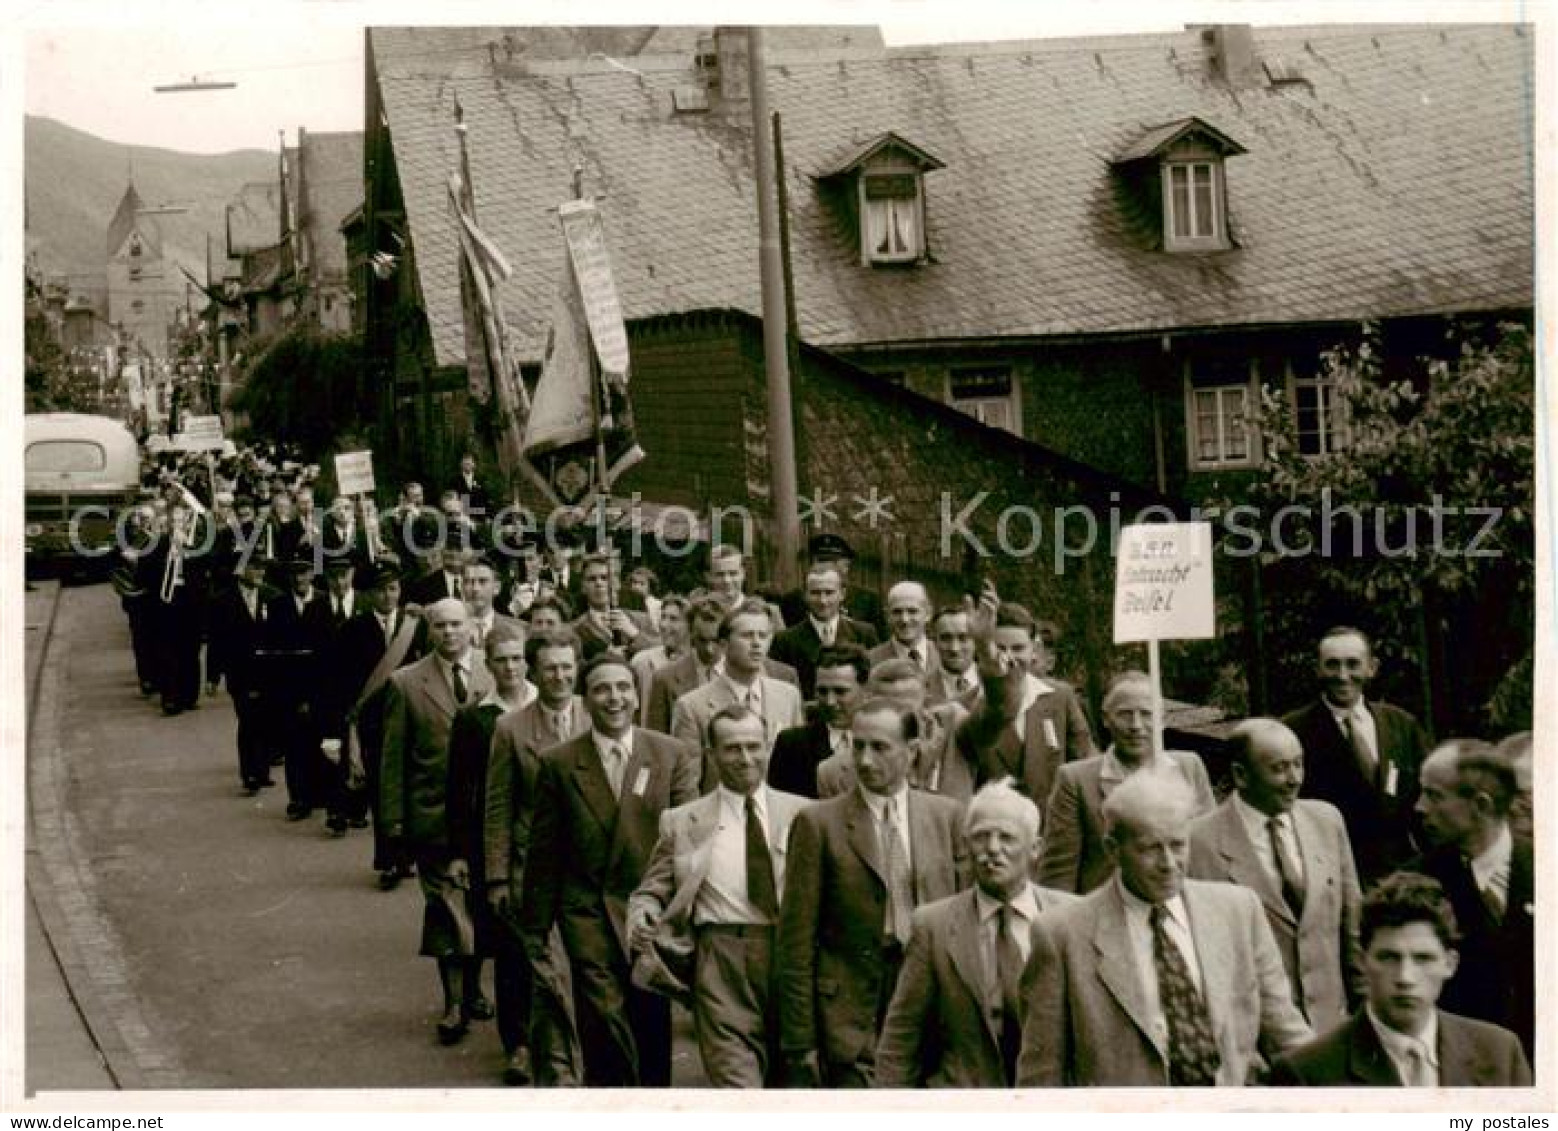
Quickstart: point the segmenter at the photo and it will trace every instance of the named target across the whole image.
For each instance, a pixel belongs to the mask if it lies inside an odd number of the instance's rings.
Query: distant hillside
[[[148,207],[166,204],[189,205],[188,213],[155,216],[163,235],[165,254],[203,280],[206,233],[221,247],[224,209],[245,182],[276,179],[277,155],[250,149],[219,155],[197,155],[110,142],[45,117],[26,117],[24,147],[28,251],[36,251],[41,268],[50,275],[70,273],[72,289],[96,298],[105,285],[106,239],[110,221],[132,173],[138,193]]]

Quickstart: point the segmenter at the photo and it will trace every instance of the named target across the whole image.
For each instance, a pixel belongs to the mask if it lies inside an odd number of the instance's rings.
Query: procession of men
[[[716,543],[704,553],[701,583],[672,592],[618,550],[491,530],[472,460],[445,492],[409,482],[382,517],[346,495],[320,510],[308,477],[167,470],[158,502],[139,510],[117,583],[130,620],[140,688],[172,719],[226,690],[236,714],[233,761],[241,794],[284,791],[287,818],[361,851],[364,882],[419,889],[431,1035],[437,1044],[490,1043],[494,1081],[517,1087],[671,1087],[673,1017],[685,1010],[710,1086],[820,1088],[1335,1085],[1527,1085],[1534,1060],[1534,913],[1528,741],[1432,740],[1413,716],[1367,694],[1379,663],[1363,630],[1317,625],[1315,694],[1286,717],[1244,719],[1229,734],[1226,789],[1193,751],[1163,749],[1147,675],[1116,672],[1095,721],[1054,666],[1040,611],[1003,599],[993,586],[938,608],[917,578],[888,579],[884,603],[850,583],[851,546],[836,534],[817,535],[797,593],[754,593],[741,547]]]

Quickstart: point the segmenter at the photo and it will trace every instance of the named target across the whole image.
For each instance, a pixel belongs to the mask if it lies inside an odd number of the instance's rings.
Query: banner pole
[[[1149,676],[1151,687],[1153,756],[1163,753],[1163,698],[1162,694],[1159,643],[1155,637],[1147,641],[1148,651]]]

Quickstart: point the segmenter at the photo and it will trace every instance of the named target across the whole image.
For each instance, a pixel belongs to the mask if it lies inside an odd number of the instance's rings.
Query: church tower
[[[131,341],[138,340],[153,357],[164,359],[168,356],[168,326],[172,312],[168,297],[171,282],[165,276],[171,265],[163,257],[162,235],[154,217],[148,214],[132,180],[128,184],[109,226],[107,240],[108,321],[122,327]]]

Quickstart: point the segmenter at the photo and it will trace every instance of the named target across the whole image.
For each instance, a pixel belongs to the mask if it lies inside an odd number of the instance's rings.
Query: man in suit
[[[1497,1026],[1441,1010],[1437,1005],[1442,988],[1457,968],[1455,916],[1438,882],[1414,873],[1397,873],[1376,884],[1364,901],[1360,918],[1366,998],[1362,1010],[1314,1040],[1285,1054],[1274,1063],[1269,1083],[1284,1086],[1530,1087],[1532,1080],[1530,1066],[1515,1035]]]
[[[630,655],[653,646],[659,642],[645,613],[624,608],[617,604],[612,559],[603,553],[585,559],[579,571],[581,590],[586,609],[573,623],[573,628],[583,643],[587,656],[599,649],[614,648]]]
[[[1358,982],[1358,919],[1361,895],[1343,817],[1328,803],[1298,797],[1304,776],[1304,754],[1296,736],[1277,720],[1256,718],[1241,722],[1228,738],[1234,789],[1215,811],[1192,822],[1189,874],[1194,878],[1241,884],[1258,894],[1293,987],[1295,1002],[1317,1033],[1345,1020]]]
[[[1418,810],[1432,846],[1411,868],[1439,880],[1453,909],[1461,938],[1459,965],[1444,988],[1443,1004],[1451,1011],[1497,1024],[1514,1032],[1530,1056],[1534,1047],[1535,963],[1534,940],[1534,867],[1531,841],[1513,837],[1508,816],[1516,790],[1514,770],[1507,758],[1485,742],[1462,739],[1443,743],[1423,762]]]
[[[966,604],[947,605],[937,611],[931,622],[931,633],[937,648],[939,663],[926,679],[926,704],[933,707],[945,702],[956,702],[969,712],[974,712],[983,701],[983,687],[975,661],[976,642],[972,634],[971,613]]]
[[[863,697],[870,670],[870,663],[864,649],[855,643],[825,647],[818,655],[815,673],[814,702],[810,718],[804,725],[784,730],[777,736],[768,769],[768,783],[776,789],[813,799],[819,796],[818,767],[829,758],[852,758],[849,729],[853,713]]]
[[[493,562],[484,555],[471,555],[464,563],[461,574],[462,597],[469,613],[473,647],[479,649],[484,646],[485,637],[495,625],[502,624],[524,637],[526,631],[522,622],[497,612],[493,605],[497,590],[497,574]]]
[[[581,647],[577,637],[564,626],[554,633],[533,635],[525,642],[525,658],[539,694],[527,705],[498,719],[493,735],[484,797],[483,834],[488,902],[505,929],[518,935],[518,897],[523,893],[542,753],[587,733],[590,724],[585,702],[576,692]],[[529,975],[496,987],[500,1016],[507,1007],[530,1052],[528,1058],[513,1049],[505,1075],[506,1083],[521,1084],[531,1073],[542,1086],[569,1086],[578,1082],[577,1041],[570,1006],[565,954],[555,927],[543,962],[532,965],[522,945],[517,956]],[[513,1000],[505,1001],[504,994],[512,992]]]
[[[406,603],[425,608],[441,600],[452,599],[463,600],[463,569],[467,554],[456,545],[438,544],[435,536],[435,544],[421,549],[417,555],[427,571],[407,586]],[[414,532],[418,538],[423,537],[423,524],[419,522]]]
[[[540,762],[520,913],[522,933],[532,963],[545,963],[551,927],[558,924],[571,967],[573,999],[584,1063],[584,1084],[591,1087],[669,1086],[671,1042],[669,1003],[631,984],[625,917],[626,903],[644,875],[663,811],[696,798],[698,758],[675,740],[634,726],[638,703],[633,673],[623,654],[607,650],[587,663],[582,676],[592,732],[546,752]]]
[[[315,732],[320,745],[321,797],[327,812],[326,825],[332,837],[344,837],[356,805],[352,793],[347,718],[359,688],[340,678],[336,662],[346,626],[361,610],[353,585],[354,567],[352,560],[345,555],[325,559],[326,590],[309,605],[305,612],[310,634],[316,643],[319,678],[313,686],[311,709]]]
[[[666,734],[671,734],[671,716],[676,701],[689,692],[708,683],[724,650],[720,633],[726,614],[726,608],[710,596],[693,599],[688,610],[688,650],[683,656],[656,671],[650,680],[650,701],[645,712],[647,728]],[[798,687],[797,673],[790,666],[765,655],[763,662],[764,674]]]
[[[794,667],[798,673],[803,697],[809,701],[815,693],[815,676],[818,656],[824,647],[854,643],[868,650],[877,646],[877,637],[873,627],[842,614],[843,584],[841,570],[835,565],[813,565],[806,577],[804,586],[806,615],[774,637],[773,657]]]
[[[750,598],[725,614],[718,631],[722,652],[709,682],[677,699],[671,714],[671,734],[691,750],[705,752],[700,758],[701,792],[712,790],[720,778],[706,741],[708,723],[720,709],[733,703],[743,703],[763,718],[770,745],[782,730],[805,723],[800,694],[794,686],[765,675],[763,664],[772,636],[772,623],[764,602]]]
[[[489,520],[492,516],[490,495],[477,474],[477,462],[474,455],[468,452],[461,455],[458,476],[450,488],[460,499],[464,513],[479,521]]]
[[[366,565],[371,558],[370,543],[366,530],[356,517],[354,499],[344,495],[334,498],[321,524],[321,551],[326,561],[345,558],[353,566]]]
[[[659,625],[660,644],[640,651],[630,658],[638,685],[640,700],[640,725],[648,725],[649,707],[655,674],[686,656],[690,650],[688,616],[690,603],[686,597],[673,593],[666,596],[660,604]]]
[[[313,564],[309,556],[297,556],[285,565],[289,589],[273,598],[265,613],[264,664],[266,674],[268,714],[280,738],[288,800],[287,820],[300,821],[311,817],[315,808],[327,802],[327,776],[312,708],[318,686],[320,651],[324,642],[320,632],[320,620],[309,609],[316,601],[323,600],[313,586]]]
[[[1368,637],[1356,628],[1338,627],[1328,630],[1319,642],[1317,670],[1322,692],[1318,700],[1285,716],[1282,721],[1296,733],[1306,753],[1307,795],[1333,804],[1344,816],[1364,886],[1402,866],[1415,855],[1410,826],[1418,791],[1419,768],[1430,744],[1417,720],[1405,711],[1382,702],[1365,700],[1365,690],[1379,669]]]
[[[373,869],[379,873],[379,886],[388,892],[411,874],[411,863],[402,846],[390,841],[380,803],[380,790],[385,702],[389,675],[396,669],[419,658],[414,647],[418,624],[400,608],[400,568],[390,559],[381,559],[360,572],[358,585],[363,607],[343,627],[331,665],[332,677],[348,696],[345,742],[355,741],[363,778],[362,792],[352,797],[347,807],[348,826],[363,827],[370,810],[373,817]],[[352,756],[349,745],[345,757]]]
[[[1146,673],[1128,670],[1113,679],[1103,699],[1103,712],[1113,743],[1103,754],[1059,766],[1046,810],[1046,837],[1039,864],[1039,881],[1047,886],[1084,895],[1107,882],[1116,870],[1109,848],[1108,823],[1104,810],[1110,794],[1125,782],[1142,775],[1151,780],[1185,785],[1192,790],[1194,815],[1212,811],[1215,801],[1205,765],[1194,751],[1158,750],[1154,728],[1151,683]]]
[[[691,1007],[700,1056],[711,1087],[760,1088],[775,1081],[779,1067],[777,1009],[771,992],[774,970],[774,938],[784,881],[786,849],[793,819],[807,803],[804,798],[774,790],[764,784],[770,745],[763,717],[742,704],[730,704],[717,711],[709,722],[707,740],[719,782],[711,793],[661,815],[658,840],[643,878],[628,907],[629,945],[638,954],[658,947],[663,936],[692,946]]]
[[[460,708],[478,702],[493,686],[482,657],[470,647],[468,615],[462,602],[449,597],[428,607],[424,612],[433,652],[390,676],[386,697],[380,808],[389,838],[401,841],[414,860],[425,904],[420,954],[437,960],[445,1010],[437,1026],[440,1042],[451,1045],[462,1039],[477,1009],[480,990],[473,925],[466,900],[470,880],[467,862],[453,853],[447,821],[448,749],[453,717]]]
[[[264,683],[256,654],[265,633],[264,618],[268,604],[277,594],[263,583],[267,565],[257,554],[241,558],[234,583],[213,602],[206,659],[206,684],[209,695],[225,680],[237,720],[237,744],[240,777],[245,794],[250,796],[273,784],[270,774],[271,749],[276,737],[269,723],[264,697]]]
[[[916,737],[911,744],[910,786],[928,793],[943,795],[966,803],[974,794],[975,768],[963,757],[954,738],[967,712],[955,702],[926,708],[923,674],[911,661],[896,659],[881,660],[870,669],[865,696],[889,699],[914,717]],[[818,797],[829,798],[854,788],[853,757],[834,753],[816,768]]]
[[[870,1087],[877,1038],[910,934],[914,907],[948,897],[961,887],[957,838],[962,806],[956,801],[911,790],[907,784],[915,717],[885,699],[870,699],[857,710],[850,725],[858,788],[803,810],[795,819],[791,834],[779,933],[779,981],[781,1037],[787,1083],[799,1087]]]
[[[1110,851],[1118,866],[1109,881],[1076,903],[1056,910],[1038,923],[1027,976],[1027,998],[1018,1086],[1239,1086],[1259,1082],[1267,1058],[1309,1040],[1313,1033],[1291,1000],[1291,985],[1257,897],[1242,886],[1185,879],[1194,796],[1184,782],[1137,773],[1114,789],[1104,805]]]
[[[926,675],[937,669],[941,663],[934,644],[926,634],[931,608],[928,594],[924,586],[916,581],[900,581],[888,590],[887,613],[891,635],[886,641],[867,651],[873,664],[892,658],[906,659],[912,662]]]
[[[981,783],[1010,776],[1038,805],[1047,803],[1061,766],[1093,756],[1096,752],[1088,724],[1075,691],[1062,682],[1034,675],[1031,668],[1036,643],[1034,619],[1024,606],[1000,601],[991,624],[986,616],[986,608],[970,614],[983,693],[982,703],[961,726],[957,744]]]
[[[856,554],[846,539],[836,533],[823,533],[812,536],[808,544],[809,566],[832,565],[838,570],[843,586],[842,612],[855,621],[869,625],[879,640],[888,634],[887,621],[879,594],[850,584],[850,574]],[[779,602],[786,625],[799,623],[807,613],[804,588],[786,593]]]
[[[912,935],[878,1044],[876,1087],[1004,1088],[1013,1086],[1021,1040],[1021,976],[1031,948],[1032,926],[1042,913],[1075,901],[1077,896],[1039,887],[1030,880],[1040,844],[1040,811],[1033,801],[1004,782],[987,784],[973,798],[964,819],[964,839],[972,864],[975,887],[915,910]]]

